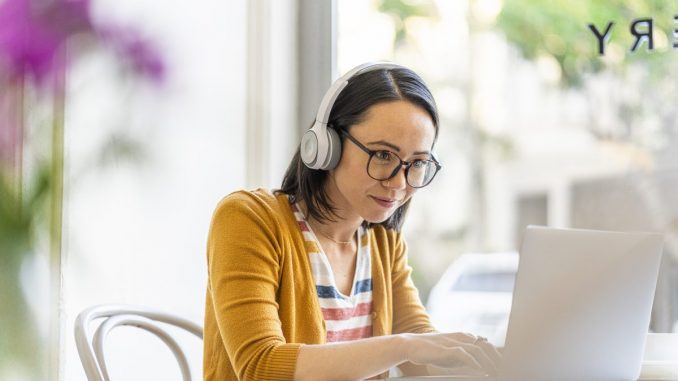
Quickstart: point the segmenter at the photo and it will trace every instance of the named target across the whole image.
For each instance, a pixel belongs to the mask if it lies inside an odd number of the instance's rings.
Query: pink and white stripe
[[[312,229],[296,204],[290,204],[305,239],[320,306],[326,324],[327,334],[326,342],[350,341],[372,336],[372,297],[371,264],[369,236],[364,228],[360,227],[358,231],[358,249],[356,265],[352,289],[350,295],[345,295],[338,291],[330,263]]]

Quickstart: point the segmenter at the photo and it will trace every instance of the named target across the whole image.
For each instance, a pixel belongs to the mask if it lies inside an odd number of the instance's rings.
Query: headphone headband
[[[349,80],[353,77],[366,72],[382,69],[404,68],[403,66],[393,63],[385,61],[376,61],[362,64],[350,70],[334,82],[326,92],[319,107],[315,121],[320,124],[327,125],[333,105],[341,92],[348,84]]]

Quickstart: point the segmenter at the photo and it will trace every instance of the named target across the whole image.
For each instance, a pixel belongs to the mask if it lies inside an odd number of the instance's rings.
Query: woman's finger
[[[456,346],[451,349],[453,359],[454,358],[458,363],[461,363],[471,368],[479,370],[485,370],[481,363],[476,360],[475,356],[474,356],[467,352],[463,346]]]
[[[498,368],[502,358],[501,354],[498,350],[493,344],[486,340],[480,340],[477,344],[488,356],[494,363],[496,368]]]
[[[487,372],[493,375],[497,373],[497,366],[493,360],[487,355],[483,349],[476,344],[466,344],[460,343],[460,346],[476,360]]]
[[[450,342],[473,343],[477,338],[476,336],[471,334],[460,332],[451,332],[447,333],[431,333],[419,334],[425,337],[427,336],[436,339],[443,339]]]
[[[460,333],[455,333],[455,334],[448,336],[449,345],[454,346],[458,346],[464,348],[465,352],[470,355],[481,365],[481,369],[490,374],[496,374],[498,367],[498,363],[495,359],[495,357],[485,352],[485,348],[480,346],[479,344],[483,343],[483,346],[489,346],[493,347],[487,340],[487,339],[481,336],[475,336],[470,334]]]
[[[477,340],[478,337],[472,334],[463,332],[458,332],[451,334],[451,336],[454,340],[465,343],[472,343]]]

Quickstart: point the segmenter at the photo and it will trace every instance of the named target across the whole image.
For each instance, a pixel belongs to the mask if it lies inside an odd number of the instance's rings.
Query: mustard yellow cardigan
[[[299,348],[304,344],[320,344],[325,342],[326,330],[319,304],[303,237],[285,195],[259,189],[255,191],[241,191],[230,194],[219,203],[214,213],[209,233],[207,249],[208,278],[204,334],[204,380],[214,381],[249,380],[293,380]],[[398,232],[378,227],[370,228],[373,292],[373,336],[408,332],[419,333],[434,331],[411,280],[405,243]]]

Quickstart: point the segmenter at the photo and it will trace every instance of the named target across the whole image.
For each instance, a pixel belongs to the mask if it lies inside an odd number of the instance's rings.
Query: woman
[[[400,232],[409,203],[416,190],[429,184],[440,167],[432,153],[438,132],[438,115],[432,95],[418,75],[402,66],[386,63],[372,63],[359,66],[335,82],[323,99],[314,126],[307,132],[284,177],[281,189],[273,192],[263,190],[235,192],[221,201],[214,214],[208,240],[208,283],[205,324],[204,380],[353,380],[383,375],[391,366],[417,372],[415,364],[446,368],[464,367],[493,374],[500,355],[485,339],[462,333],[435,333],[410,277],[406,244]]]

